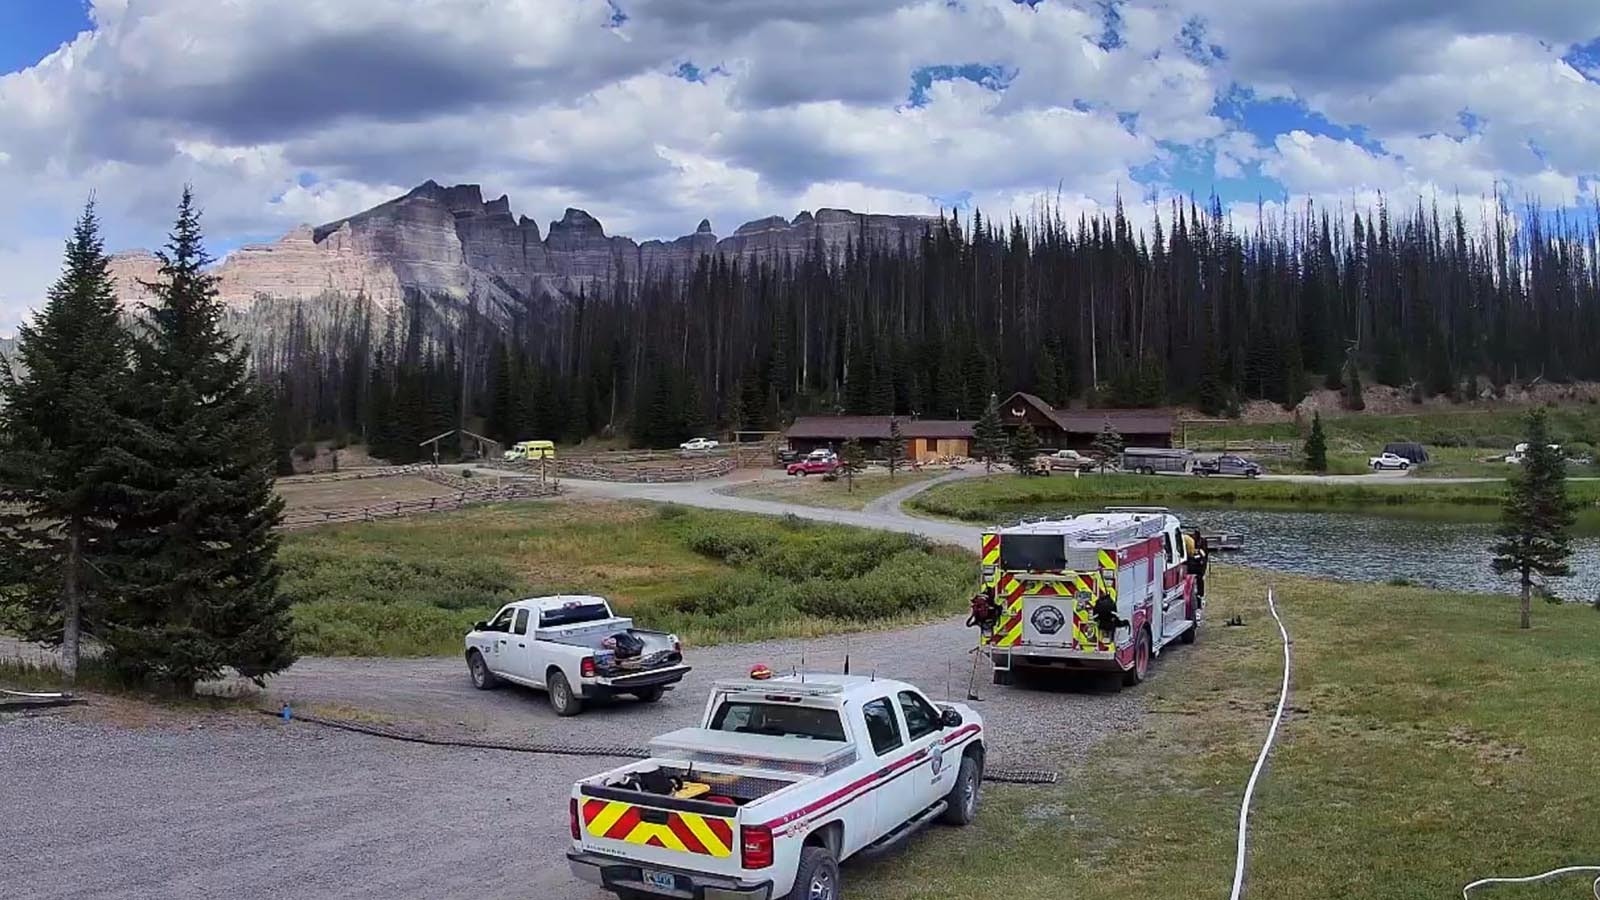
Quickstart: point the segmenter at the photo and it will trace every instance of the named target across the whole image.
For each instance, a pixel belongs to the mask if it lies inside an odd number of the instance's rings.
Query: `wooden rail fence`
[[[435,512],[457,510],[467,506],[555,495],[559,489],[556,484],[525,481],[494,487],[473,488],[446,496],[415,500],[390,502],[361,507],[304,509],[286,512],[280,527],[284,530],[294,530],[332,524],[370,522]]]

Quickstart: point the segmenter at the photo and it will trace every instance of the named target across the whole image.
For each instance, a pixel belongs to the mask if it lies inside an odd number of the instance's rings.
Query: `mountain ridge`
[[[867,214],[832,208],[801,212],[791,219],[773,215],[742,224],[730,235],[720,238],[703,218],[694,232],[669,240],[644,240],[608,234],[600,221],[583,209],[569,207],[543,231],[532,217],[514,215],[508,195],[485,201],[480,184],[441,185],[430,179],[397,198],[319,226],[299,225],[274,242],[242,246],[214,267],[222,300],[234,309],[248,308],[257,297],[307,300],[330,294],[361,296],[390,308],[407,296],[426,296],[446,305],[476,304],[493,319],[508,321],[545,303],[671,271],[686,278],[702,256],[721,255],[746,262],[803,258],[820,244],[823,254],[838,254],[851,242],[891,247],[914,244],[939,219],[927,216]],[[137,250],[114,254],[112,268],[125,303],[148,299],[139,281],[152,279],[157,261],[149,251]]]

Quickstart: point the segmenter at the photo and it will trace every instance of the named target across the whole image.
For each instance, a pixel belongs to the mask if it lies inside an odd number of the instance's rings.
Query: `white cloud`
[[[895,212],[934,212],[940,199],[964,198],[997,217],[1058,201],[1064,216],[1128,197],[1130,218],[1147,218],[1135,172],[1169,172],[1171,190],[1205,192],[1204,178],[1243,179],[1251,196],[1278,181],[1285,193],[1338,203],[1405,193],[1537,195],[1548,204],[1569,203],[1600,166],[1600,86],[1560,58],[1568,46],[1600,35],[1600,4],[1535,0],[1515,5],[1489,0],[1126,0],[1112,8],[1090,0],[961,0],[371,0],[356,4],[304,0],[94,0],[92,30],[25,71],[0,77],[0,185],[13,213],[0,218],[0,330],[39,297],[57,267],[60,242],[86,195],[97,192],[112,246],[159,243],[182,184],[194,184],[214,237],[260,236],[353,213],[426,180],[479,182],[543,224],[569,205],[588,208],[614,233],[673,238],[708,216],[724,235],[749,218],[827,205]],[[1358,140],[1295,121],[1255,135],[1217,116],[1217,101],[1237,86],[1290,99],[1363,136]],[[699,71],[699,83],[672,75],[684,63]],[[1194,159],[1211,161],[1212,172],[1188,173]]]

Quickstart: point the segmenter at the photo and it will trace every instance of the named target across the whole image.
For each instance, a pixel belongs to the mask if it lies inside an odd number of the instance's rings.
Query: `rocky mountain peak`
[[[299,226],[274,243],[240,247],[216,268],[223,301],[244,310],[260,297],[315,302],[332,295],[360,296],[388,310],[407,297],[423,297],[443,319],[454,318],[469,300],[494,319],[537,316],[544,307],[616,280],[689,276],[702,256],[717,255],[753,262],[802,257],[813,252],[842,253],[846,243],[879,242],[887,246],[912,245],[937,219],[911,216],[861,215],[833,208],[797,214],[792,220],[776,215],[743,224],[729,237],[719,239],[705,218],[690,235],[638,243],[627,237],[607,235],[600,221],[582,209],[568,207],[541,239],[538,223],[528,215],[514,216],[508,195],[486,202],[478,184],[442,185],[430,178],[399,197],[321,226]],[[121,254],[112,262],[120,296],[132,301],[145,298],[137,282],[153,278],[158,264],[150,253]]]
[[[571,232],[592,233],[601,237],[605,237],[603,227],[600,222],[584,210],[569,207],[565,209],[562,219],[551,223],[550,232],[552,236],[558,231],[565,232]]]

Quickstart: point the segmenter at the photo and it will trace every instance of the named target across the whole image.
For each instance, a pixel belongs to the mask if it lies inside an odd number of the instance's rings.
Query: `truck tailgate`
[[[581,847],[587,851],[623,857],[646,866],[654,863],[666,868],[678,868],[737,877],[741,868],[738,840],[737,806],[652,795],[591,785],[582,785],[576,798]]]

